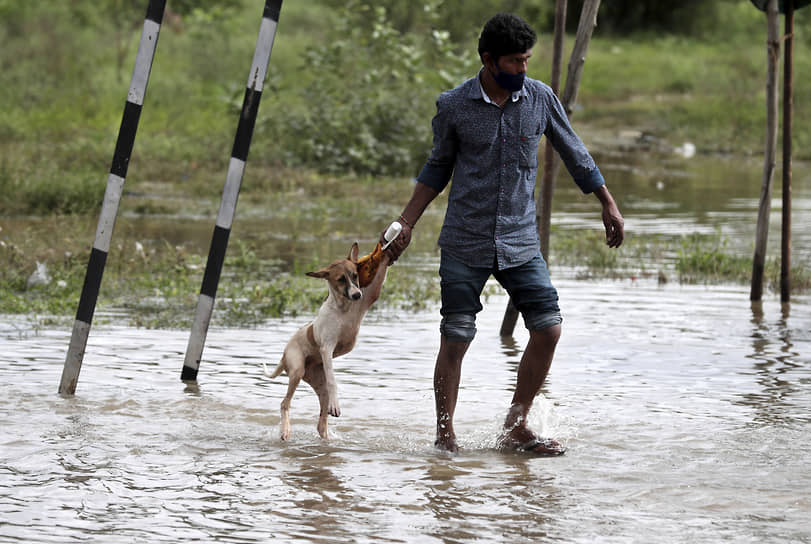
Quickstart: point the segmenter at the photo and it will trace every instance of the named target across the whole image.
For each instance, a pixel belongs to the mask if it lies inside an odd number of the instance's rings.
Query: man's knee
[[[556,325],[560,325],[563,320],[560,311],[551,311],[553,312],[533,313],[524,313],[524,319],[526,328],[530,331],[544,331],[548,334],[556,333],[559,337],[560,333],[560,327],[552,328]]]
[[[475,324],[475,314],[459,313],[454,313],[443,316],[440,326],[440,333],[447,339],[451,341],[468,343],[472,341],[475,336],[477,330]]]

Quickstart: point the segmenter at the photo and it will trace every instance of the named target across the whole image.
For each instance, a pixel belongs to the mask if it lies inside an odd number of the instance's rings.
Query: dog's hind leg
[[[304,365],[302,364],[292,369],[288,370],[289,381],[287,393],[281,403],[281,440],[288,440],[291,432],[291,426],[289,417],[290,407],[293,395],[304,374]]]
[[[317,428],[319,435],[322,439],[328,439],[327,420],[328,422],[328,404],[329,396],[326,383],[326,378],[324,372],[324,368],[322,364],[312,364],[308,366],[303,378],[313,389],[318,397],[320,405],[320,413]]]

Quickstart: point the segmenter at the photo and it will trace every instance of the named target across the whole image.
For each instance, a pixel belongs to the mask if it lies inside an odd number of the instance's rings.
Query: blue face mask
[[[514,74],[505,72],[499,69],[499,72],[493,76],[497,84],[504,89],[511,92],[515,92],[521,90],[523,86],[526,74],[524,73]]]

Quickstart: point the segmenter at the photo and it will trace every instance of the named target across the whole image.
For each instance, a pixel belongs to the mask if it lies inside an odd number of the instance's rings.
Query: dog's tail
[[[277,377],[283,372],[284,368],[284,355],[273,372],[269,372],[267,367],[264,361],[262,361],[264,375],[271,379]]]

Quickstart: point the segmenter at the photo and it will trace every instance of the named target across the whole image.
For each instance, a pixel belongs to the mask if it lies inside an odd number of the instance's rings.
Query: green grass
[[[74,33],[64,13],[57,11],[26,19],[22,29],[0,26],[2,79],[0,98],[0,214],[89,213],[112,157],[141,27],[133,27],[122,69],[118,68],[114,47],[99,47],[113,40],[107,27],[81,27]],[[695,143],[701,152],[760,154],[764,139],[765,115],[765,36],[759,16],[750,5],[732,9],[730,24],[709,38],[638,35],[628,38],[602,36],[598,27],[588,53],[574,118],[579,132],[588,140],[591,131],[642,130],[666,144]],[[131,179],[187,184],[209,191],[218,185],[200,173],[226,168],[258,27],[255,5],[246,5],[225,18],[187,17],[182,34],[167,27],[162,31],[132,158]],[[313,106],[301,91],[331,68],[327,66],[314,67],[305,52],[330,42],[337,14],[313,1],[286,4],[276,40],[250,158],[251,164],[278,165],[292,158],[293,150],[307,149],[312,134],[277,128],[291,119],[306,119]],[[795,119],[811,117],[811,79],[800,76],[811,71],[810,39],[799,39],[795,45]],[[446,86],[427,63],[419,74],[423,84],[380,87],[379,105],[395,103],[418,92],[432,98]],[[403,126],[415,132],[407,141],[417,142],[427,152],[430,141],[431,98],[424,98],[428,105],[416,120]],[[529,74],[548,81],[551,36],[541,34]],[[794,150],[797,161],[811,157],[811,123],[794,123]],[[363,86],[362,72],[333,79],[338,84]],[[335,166],[330,160],[303,166],[323,170]],[[461,44],[462,56],[472,57],[471,44]],[[420,166],[417,159],[403,175],[414,174]],[[374,155],[359,162],[374,166]],[[379,155],[379,147],[371,146],[368,152]],[[567,54],[574,37],[567,36]]]
[[[681,283],[722,283],[720,282],[747,284],[752,278],[752,258],[733,254],[728,248],[729,241],[719,234],[712,236],[692,234],[683,236],[681,240],[681,247],[678,252],[675,267]],[[790,271],[792,292],[805,292],[811,288],[811,275],[805,266],[792,266]],[[775,259],[768,259],[765,264],[764,281],[769,288],[777,292],[780,288],[780,262]]]

